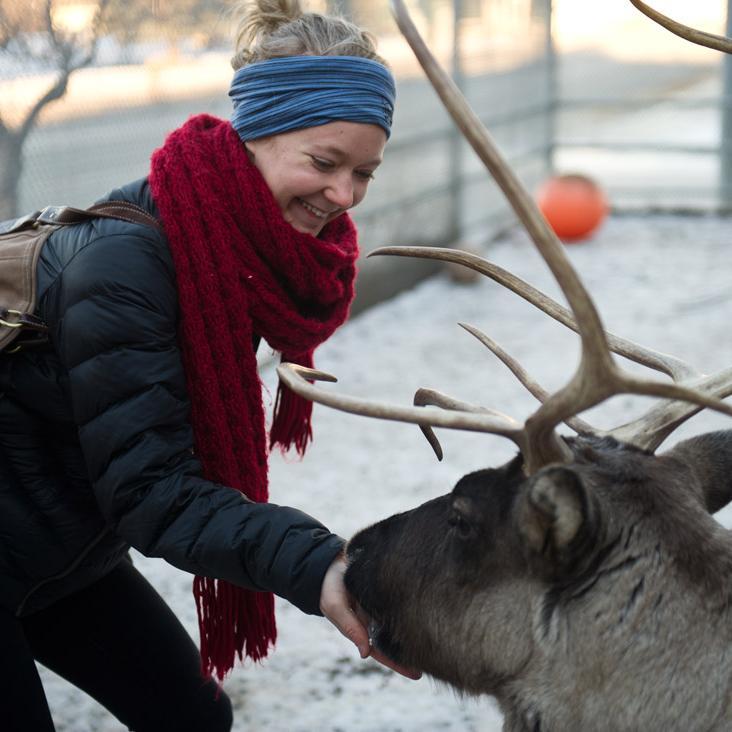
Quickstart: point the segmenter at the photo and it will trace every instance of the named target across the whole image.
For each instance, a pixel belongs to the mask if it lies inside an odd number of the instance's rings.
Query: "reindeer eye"
[[[453,510],[448,519],[448,523],[459,538],[469,538],[473,533],[473,526],[466,520],[464,516],[457,511]]]

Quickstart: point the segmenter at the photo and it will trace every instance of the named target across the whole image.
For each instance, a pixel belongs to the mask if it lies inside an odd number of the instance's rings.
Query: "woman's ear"
[[[714,513],[726,506],[732,499],[732,431],[720,431],[700,435],[681,442],[662,456],[682,461],[689,470],[696,485],[690,485],[689,490],[700,491],[702,500],[709,513]]]
[[[555,578],[567,574],[585,558],[589,549],[597,543],[600,523],[597,503],[587,490],[579,476],[569,468],[557,466],[545,468],[527,481],[518,503],[516,517],[518,530],[524,544],[530,564],[543,574]]]

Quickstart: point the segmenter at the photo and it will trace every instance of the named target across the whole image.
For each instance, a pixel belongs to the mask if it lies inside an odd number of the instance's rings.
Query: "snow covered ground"
[[[554,390],[567,381],[577,364],[578,338],[488,279],[464,286],[443,275],[367,312],[344,327],[315,354],[318,367],[340,377],[335,389],[397,404],[409,404],[416,387],[433,387],[467,401],[489,405],[517,418],[526,418],[536,403],[497,360],[456,324],[460,320],[480,327],[513,354],[546,387]],[[589,289],[609,330],[687,360],[709,372],[732,364],[732,219],[660,215],[610,218],[592,241],[566,249]],[[300,732],[495,732],[501,728],[501,716],[489,699],[467,700],[428,679],[409,681],[357,657],[357,651],[324,620],[306,616],[284,602],[278,602],[278,647],[263,664],[238,666],[224,684],[235,704],[235,731]],[[346,537],[369,523],[448,491],[463,473],[507,460],[515,451],[509,442],[495,436],[439,431],[446,458],[439,464],[417,427],[369,420],[315,406],[315,442],[302,463],[273,454],[271,469],[272,501],[303,508]],[[46,670],[42,671],[58,732],[116,732],[123,728],[95,703]],[[523,233],[515,232],[489,247],[485,256],[559,298],[547,269]],[[161,562],[137,556],[135,561],[168,600],[197,639],[190,577]],[[649,400],[618,397],[584,416],[600,428],[619,423],[649,406]],[[699,414],[668,441],[732,423],[720,415]],[[272,365],[262,375],[273,395],[276,383]],[[719,520],[732,527],[732,512],[722,512]]]

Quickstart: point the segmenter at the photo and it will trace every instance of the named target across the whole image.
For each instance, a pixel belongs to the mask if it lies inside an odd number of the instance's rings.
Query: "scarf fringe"
[[[249,591],[222,580],[196,576],[193,583],[193,591],[198,613],[200,638],[201,670],[204,677],[209,678],[215,675],[220,682],[233,667],[237,656],[242,662],[244,654],[256,662],[267,656],[269,648],[275,644],[277,634],[274,619],[274,599],[272,593],[261,593]]]
[[[302,398],[293,392],[285,385],[280,383],[276,397],[272,427],[270,431],[270,448],[279,447],[284,453],[294,446],[300,456],[304,455],[308,444],[312,439],[311,417],[312,413],[312,403]]]
[[[311,423],[312,411],[312,402],[302,398],[281,382],[279,382],[273,413],[273,419],[270,434],[270,448],[279,447],[284,454],[294,446],[301,458],[313,436]],[[281,362],[292,362],[308,368],[313,368],[313,351],[301,354],[282,353]]]

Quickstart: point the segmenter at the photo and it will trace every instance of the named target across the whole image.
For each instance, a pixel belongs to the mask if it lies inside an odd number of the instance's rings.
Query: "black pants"
[[[215,682],[201,678],[199,653],[192,640],[168,606],[141,574],[128,561],[124,561],[104,579],[45,610],[20,620],[0,609],[0,726],[4,732],[52,732],[54,727],[34,660],[38,661],[93,697],[131,730],[138,732],[227,732],[232,726],[231,702]]]

